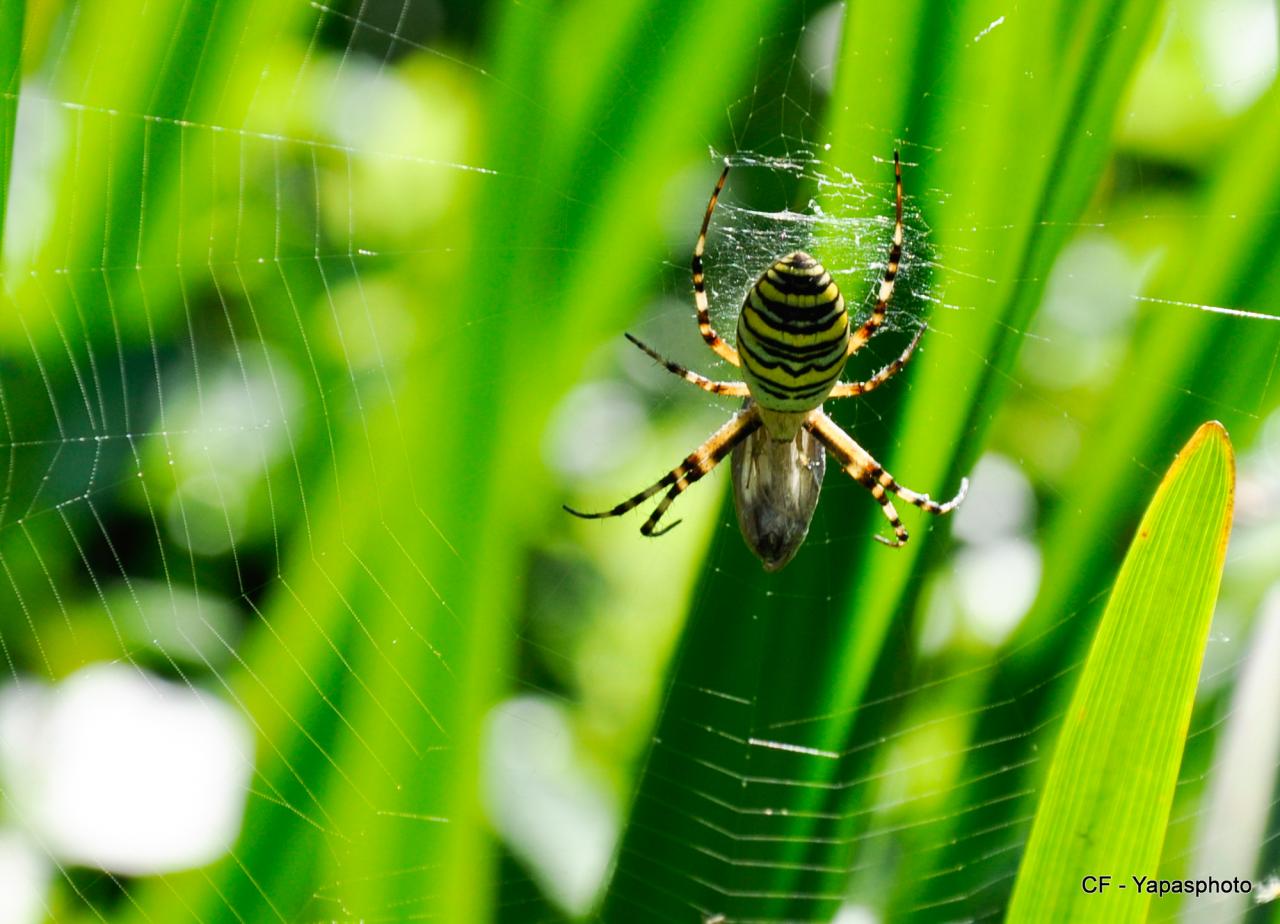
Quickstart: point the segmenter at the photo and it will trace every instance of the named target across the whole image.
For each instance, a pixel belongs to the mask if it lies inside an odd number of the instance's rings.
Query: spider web
[[[542,109],[538,95],[489,63],[506,9],[414,2],[280,5],[256,0],[224,8],[199,30],[164,3],[112,13],[85,3],[28,12],[18,123],[4,239],[0,449],[6,457],[1,522],[0,694],[1,920],[154,918],[157,899],[205,881],[220,900],[180,912],[196,920],[250,919],[405,920],[447,915],[413,890],[430,865],[378,851],[383,831],[426,842],[477,820],[434,811],[448,783],[432,768],[476,738],[485,813],[501,847],[494,918],[520,922],[588,911],[607,877],[702,558],[725,570],[736,523],[719,505],[723,473],[679,499],[684,526],[659,543],[641,543],[629,519],[589,530],[549,514],[563,496],[615,501],[667,469],[725,418],[726,406],[667,378],[608,329],[580,339],[583,371],[512,386],[535,394],[511,406],[544,409],[526,452],[537,508],[517,510],[526,546],[499,556],[448,498],[480,476],[448,461],[518,420],[494,392],[492,423],[453,418],[450,391],[487,394],[483,346],[549,306],[476,303],[464,317],[433,310],[444,267],[460,262],[497,273],[530,254],[590,256],[577,231],[608,211],[572,177],[494,167],[481,152],[487,108]],[[1130,120],[1123,189],[1090,211],[1043,282],[1047,291],[989,422],[970,497],[955,519],[956,543],[929,568],[916,615],[894,631],[906,668],[877,677],[857,716],[877,737],[851,746],[835,784],[867,793],[841,878],[839,921],[999,919],[1028,833],[1043,751],[1062,711],[1051,704],[1029,729],[1023,705],[1049,685],[1068,688],[1078,662],[1039,678],[1015,669],[1029,654],[1085,625],[1109,586],[1081,587],[1077,607],[1027,635],[1017,634],[1042,580],[1045,510],[1063,504],[1066,474],[1097,432],[1095,401],[1124,372],[1135,325],[1168,315],[1235,311],[1240,306],[1144,295],[1144,282],[1189,194],[1188,168],[1152,156],[1157,129]],[[889,153],[901,143],[907,168],[907,246],[887,332],[868,348],[867,370],[892,358],[927,319],[930,337],[963,345],[966,318],[994,308],[951,299],[947,280],[975,266],[944,190],[914,187],[911,172],[949,156],[882,127],[885,159],[846,173],[830,166],[824,124],[842,8],[809,3],[793,25],[761,28],[753,71],[664,191],[670,226],[619,320],[676,361],[719,375],[693,330],[686,255],[720,161],[736,167],[713,223],[707,260],[714,321],[728,335],[746,286],[780,252],[812,248],[863,311],[883,271],[894,197]],[[1256,423],[1243,451],[1240,511],[1162,869],[1261,879],[1280,865],[1273,665],[1280,614],[1274,547],[1280,492],[1280,418],[1271,378],[1247,398],[1207,376],[1158,383],[1204,412]],[[1215,17],[1191,0],[1175,6],[1138,82],[1191,73],[1195,107],[1235,116],[1274,74],[1276,27],[1248,0]],[[565,208],[564,240],[460,236],[457,209],[478,182]],[[803,712],[754,728],[725,689],[706,687],[726,708],[709,735],[742,736],[782,786],[805,787],[812,759],[800,730],[824,717]],[[705,921],[751,857],[725,854],[725,881],[693,882],[660,854],[614,888],[639,910],[660,893]],[[838,506],[868,501],[830,485],[808,540],[809,555],[835,555],[851,536]],[[486,670],[499,701],[470,727],[468,663],[487,644],[512,653]],[[124,35],[164,73],[219,75],[120,91],[110,80],[132,68]],[[1155,903],[1152,916],[1243,921],[1251,905],[1227,898],[1193,907]],[[1246,311],[1229,322],[1271,362],[1280,359],[1280,326]],[[886,404],[866,400],[841,419],[895,452]],[[747,807],[728,788],[707,801],[702,852],[720,852],[719,813]],[[807,619],[842,618],[832,586],[816,586],[790,602]],[[276,850],[307,892],[300,902],[280,880],[261,880],[260,850]],[[991,16],[964,53],[979,59],[999,38],[1006,16]],[[639,160],[586,128],[588,153],[608,163]],[[490,572],[507,596],[479,603],[462,576]],[[487,637],[466,634],[482,604],[512,615]],[[629,22],[669,52],[657,10]],[[221,892],[227,865],[252,884],[247,896]],[[1188,65],[1178,44],[1203,32],[1202,56]],[[1136,458],[1124,464],[1150,487],[1158,473]],[[243,815],[260,844],[235,837]]]

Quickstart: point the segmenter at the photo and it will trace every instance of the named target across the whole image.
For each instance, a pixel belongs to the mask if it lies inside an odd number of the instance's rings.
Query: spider
[[[902,547],[909,537],[890,499],[889,494],[938,516],[952,511],[966,496],[967,478],[954,498],[941,504],[900,485],[867,451],[822,411],[823,401],[865,394],[881,386],[905,366],[919,342],[923,328],[900,355],[865,382],[838,382],[847,359],[865,345],[884,323],[899,267],[904,236],[901,163],[894,151],[896,218],[887,266],[871,316],[852,334],[843,295],[827,270],[809,254],[798,250],[778,259],[761,274],[749,292],[738,317],[735,349],[712,328],[702,260],[712,215],[731,168],[726,164],[709,201],[690,263],[699,332],[713,353],[742,370],[744,382],[713,381],[669,360],[628,333],[627,339],[671,372],[709,393],[745,399],[740,411],[678,465],[652,485],[605,512],[585,513],[566,506],[567,512],[586,519],[620,516],[666,488],[666,493],[640,529],[643,536],[660,536],[681,521],[657,528],[674,499],[731,454],[735,504],[744,539],[768,571],[776,571],[792,559],[807,534],[825,470],[825,449],[848,475],[872,493],[892,527],[895,537],[873,536],[891,547]]]

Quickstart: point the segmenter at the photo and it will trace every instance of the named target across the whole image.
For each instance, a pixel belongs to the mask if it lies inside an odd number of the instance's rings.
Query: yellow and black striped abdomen
[[[738,318],[737,341],[743,373],[755,401],[763,408],[785,414],[804,413],[822,404],[844,368],[849,337],[849,322],[844,299],[832,277],[820,263],[806,253],[797,251],[778,260],[759,278],[751,290]]]

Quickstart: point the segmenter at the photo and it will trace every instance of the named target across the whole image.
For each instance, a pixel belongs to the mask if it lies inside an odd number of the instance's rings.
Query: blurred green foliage
[[[1202,681],[1160,873],[1186,876],[1207,815],[1216,740],[1265,590],[1277,581],[1280,325],[1202,310],[1218,306],[1274,313],[1280,196],[1274,12],[1264,0],[1009,4],[750,2],[290,3],[268,0],[0,3],[0,164],[6,196],[0,374],[7,479],[0,514],[0,633],[9,684],[59,681],[86,664],[116,660],[214,692],[241,713],[256,739],[256,768],[235,850],[207,868],[145,878],[61,868],[47,900],[50,920],[555,920],[599,913],[605,920],[829,920],[848,904],[890,920],[993,919],[1003,915],[1067,699],[1132,529],[1176,448],[1196,423],[1221,418],[1243,452],[1240,562],[1229,562],[1207,680]],[[929,323],[921,352],[893,386],[833,412],[905,484],[941,497],[983,459],[1022,473],[996,485],[996,510],[1023,484],[1030,500],[1000,546],[907,513],[913,543],[896,554],[869,542],[881,514],[863,492],[832,471],[808,544],[784,572],[765,576],[737,536],[721,475],[679,499],[684,526],[657,543],[640,539],[636,521],[571,522],[559,504],[617,500],[664,472],[731,412],[623,351],[627,328],[708,374],[731,376],[695,339],[686,262],[720,152],[752,154],[717,215],[708,267],[719,326],[731,329],[745,231],[791,234],[790,210],[863,221],[849,298],[880,275],[893,148],[903,149],[910,222],[894,327],[853,364],[860,372],[897,354],[915,322]],[[1034,598],[993,631],[971,599],[976,564],[1009,547],[1032,562]],[[1280,864],[1274,816],[1246,874],[1259,879]],[[1222,78],[1223,43],[1262,77]],[[814,247],[836,249],[837,222],[818,223]],[[7,798],[6,822],[23,827],[23,808]]]

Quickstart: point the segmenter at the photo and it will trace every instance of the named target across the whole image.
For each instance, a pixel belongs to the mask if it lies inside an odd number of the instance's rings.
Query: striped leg
[[[867,381],[855,383],[839,383],[833,388],[829,398],[844,398],[864,394],[873,390],[899,372],[907,363],[925,331],[922,327],[907,347],[899,357],[883,368]]]
[[[684,490],[707,474],[730,453],[733,448],[761,425],[759,414],[754,405],[740,411],[668,474],[649,487],[607,511],[592,513],[584,513],[565,506],[566,511],[576,516],[588,519],[618,516],[627,512],[665,488],[667,492],[640,529],[644,536],[658,536],[680,524],[678,520],[661,529],[655,527],[671,504]]]
[[[699,329],[703,338],[711,349],[723,359],[735,366],[741,365],[736,349],[725,341],[711,326],[709,306],[705,285],[703,257],[710,220],[730,170],[730,165],[726,165],[717,183],[706,210],[691,262],[692,276]]]
[[[902,177],[899,154],[896,149],[894,154],[896,211],[894,231],[885,275],[880,285],[877,303],[870,317],[850,339],[847,354],[851,356],[867,342],[884,322],[888,303],[893,295],[896,276],[898,272],[904,238]]]
[[[812,412],[804,424],[827,448],[851,477],[868,489],[881,506],[883,512],[893,527],[896,540],[890,541],[877,534],[874,538],[893,547],[901,547],[908,539],[908,534],[887,494],[891,494],[932,514],[941,515],[949,512],[962,502],[968,487],[967,479],[963,479],[960,490],[954,498],[941,504],[902,486],[868,453],[823,412],[819,410]]]
[[[746,384],[742,382],[725,382],[713,381],[667,359],[627,332],[626,338],[641,350],[664,366],[667,370],[702,389],[713,394],[737,397],[748,397],[750,393]]]

